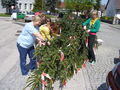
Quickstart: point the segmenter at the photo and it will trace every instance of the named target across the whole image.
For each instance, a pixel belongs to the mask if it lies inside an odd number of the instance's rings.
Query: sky
[[[102,5],[103,4],[107,4],[107,1],[109,0],[101,0]]]

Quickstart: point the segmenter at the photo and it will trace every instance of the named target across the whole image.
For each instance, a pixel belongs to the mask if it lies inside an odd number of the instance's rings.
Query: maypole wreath
[[[31,90],[35,90],[35,88],[39,88],[40,90],[44,90],[44,89],[48,90],[52,90],[53,88],[53,84],[56,80],[60,80],[60,82],[63,86],[66,85],[67,80],[71,79],[73,75],[77,72],[78,68],[82,68],[81,67],[84,62],[84,60],[86,60],[88,55],[87,55],[86,38],[88,34],[83,30],[81,24],[82,26],[82,20],[80,19],[71,19],[67,16],[62,19],[56,22],[57,23],[59,23],[60,27],[62,27],[61,33],[59,37],[55,37],[52,41],[48,41],[52,44],[50,45],[45,45],[41,47],[37,45],[35,55],[37,58],[38,56],[39,66],[31,75],[28,79],[27,86],[27,87],[31,85]]]

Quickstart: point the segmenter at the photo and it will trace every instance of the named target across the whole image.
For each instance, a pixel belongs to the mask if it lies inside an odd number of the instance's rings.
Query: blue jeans
[[[21,45],[17,43],[17,47],[20,55],[20,64],[22,75],[27,75],[30,68],[32,70],[36,69],[36,59],[34,57],[34,53],[35,49],[34,51],[34,46],[33,46],[29,48],[24,48],[21,46],[19,46]],[[26,64],[26,59],[28,53],[30,60],[29,66],[30,64],[29,69]]]

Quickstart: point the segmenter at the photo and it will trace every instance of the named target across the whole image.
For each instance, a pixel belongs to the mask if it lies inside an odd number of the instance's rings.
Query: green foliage
[[[42,10],[43,6],[43,0],[35,0],[33,11],[34,12],[36,12]]]
[[[65,5],[67,9],[72,9],[73,10],[80,11],[89,10],[93,8],[95,4],[95,0],[65,0]]]
[[[49,15],[45,15],[46,17],[51,18],[57,18],[57,16]]]
[[[114,17],[106,16],[101,17],[102,20],[111,20],[112,21]]]
[[[82,68],[81,67],[85,59],[87,59],[87,54],[86,41],[87,33],[83,30],[81,24],[82,26],[82,20],[80,19],[70,19],[69,16],[64,17],[64,18],[57,22],[55,23],[59,23],[62,28],[61,34],[60,37],[57,37],[50,41],[51,45],[47,45],[40,47],[38,46],[36,49],[35,56],[37,56],[37,57],[40,62],[40,64],[36,71],[33,72],[31,77],[28,80],[28,85],[30,85],[32,86],[31,90],[33,90],[38,87],[42,88],[41,87],[41,74],[44,72],[48,74],[49,74],[52,79],[53,80],[48,80],[47,78],[48,84],[49,85],[45,88],[48,90],[52,90],[54,88],[52,87],[53,83],[57,80],[61,80],[60,81],[63,86],[65,80],[67,80],[71,79],[73,75],[74,75],[78,68]],[[65,57],[63,61],[60,60],[60,53],[59,49],[60,50],[64,53]]]
[[[94,6],[95,9],[98,10],[100,9],[101,4],[101,0],[96,0],[96,4]]]
[[[2,6],[6,8],[10,8],[11,6],[15,6],[16,5],[18,0],[1,0],[1,2]]]
[[[45,0],[45,10],[48,10],[52,12],[55,12],[55,8],[57,4],[57,0]]]

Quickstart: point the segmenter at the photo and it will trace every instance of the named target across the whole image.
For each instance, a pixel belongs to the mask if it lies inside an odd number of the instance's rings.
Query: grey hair
[[[93,10],[91,13],[91,15],[97,15],[98,17],[98,11],[97,10]]]

